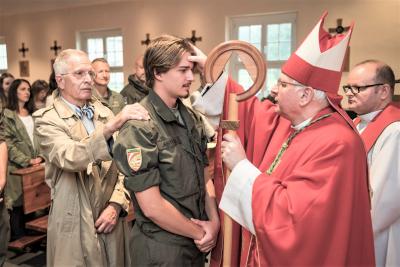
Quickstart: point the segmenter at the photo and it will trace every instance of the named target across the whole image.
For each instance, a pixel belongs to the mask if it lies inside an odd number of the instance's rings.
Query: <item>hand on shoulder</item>
[[[103,133],[105,137],[106,141],[107,140],[112,136],[114,132],[119,131],[122,126],[126,121],[131,120],[150,120],[150,116],[148,114],[147,110],[138,103],[134,103],[136,104],[127,105],[123,108],[119,114],[108,122],[106,124],[104,127]]]

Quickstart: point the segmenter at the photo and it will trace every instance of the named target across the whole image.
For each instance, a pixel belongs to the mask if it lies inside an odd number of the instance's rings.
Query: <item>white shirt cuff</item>
[[[208,83],[204,88],[200,95],[192,105],[194,109],[203,114],[215,124],[219,126],[220,117],[223,108],[223,104],[225,91],[228,76],[224,71],[214,85]],[[205,92],[209,86],[210,87],[206,93]]]
[[[219,207],[234,220],[254,234],[255,234],[255,231],[252,219],[252,192],[253,184],[255,180],[261,172],[251,163],[246,158],[237,164],[232,171],[230,176],[225,186],[221,201]]]

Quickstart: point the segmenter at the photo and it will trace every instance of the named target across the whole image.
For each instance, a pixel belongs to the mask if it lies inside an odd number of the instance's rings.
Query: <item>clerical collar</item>
[[[357,116],[360,118],[360,123],[367,124],[371,122],[382,110],[378,110],[378,111],[371,112],[366,114],[360,115]]]
[[[295,126],[291,126],[291,128],[297,131],[298,130],[306,125],[310,122],[312,118],[310,118],[305,121]]]

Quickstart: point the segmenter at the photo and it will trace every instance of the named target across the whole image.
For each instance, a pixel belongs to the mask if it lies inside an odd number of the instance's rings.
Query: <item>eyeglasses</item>
[[[277,81],[277,87],[279,88],[283,85],[287,86],[285,85],[288,85],[301,86],[303,85],[291,83],[282,81],[279,79]]]
[[[369,87],[379,86],[381,85],[385,85],[383,84],[373,84],[375,85],[358,86],[353,86],[347,85],[343,86],[343,89],[346,94],[350,89],[353,94],[357,94],[361,91],[359,90],[363,90]]]
[[[97,75],[97,73],[93,70],[91,70],[87,72],[80,71],[69,73],[59,74],[62,75],[73,74],[75,78],[77,78],[79,80],[83,80],[88,74],[92,80],[96,79]]]

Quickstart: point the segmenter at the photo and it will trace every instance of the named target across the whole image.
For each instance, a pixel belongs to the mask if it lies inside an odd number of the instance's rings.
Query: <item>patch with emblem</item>
[[[133,149],[127,149],[126,151],[128,163],[131,168],[135,171],[137,171],[140,167],[142,163],[142,157],[141,148],[135,148]]]

